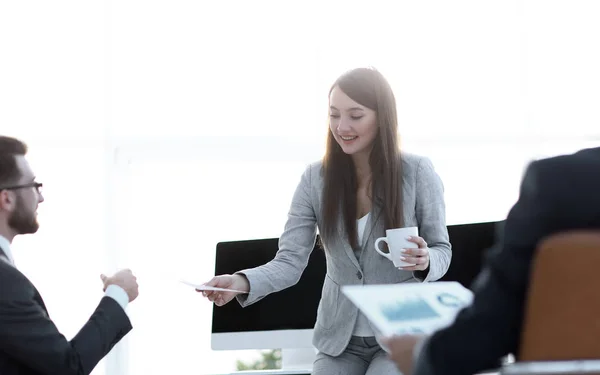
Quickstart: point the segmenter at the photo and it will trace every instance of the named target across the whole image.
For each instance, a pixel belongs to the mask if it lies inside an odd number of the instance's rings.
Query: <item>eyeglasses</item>
[[[35,188],[40,195],[42,191],[43,184],[38,182],[33,182],[27,184],[17,185],[5,187],[0,187],[0,191],[5,190],[14,190],[28,188]]]

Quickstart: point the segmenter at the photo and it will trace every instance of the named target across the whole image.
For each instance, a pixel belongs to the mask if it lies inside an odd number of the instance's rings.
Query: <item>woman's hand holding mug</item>
[[[429,266],[429,252],[428,245],[422,237],[416,236],[410,236],[407,240],[416,244],[417,244],[418,248],[406,248],[401,250],[403,255],[400,259],[406,262],[415,265],[402,267],[403,270],[414,271],[422,271],[426,270]]]
[[[402,270],[413,271],[426,270],[429,266],[429,251],[427,244],[423,238],[418,236],[418,227],[406,227],[386,230],[386,237],[380,237],[375,242],[375,248],[378,253],[392,261],[396,267]],[[384,253],[379,247],[380,242],[388,243],[389,253]]]

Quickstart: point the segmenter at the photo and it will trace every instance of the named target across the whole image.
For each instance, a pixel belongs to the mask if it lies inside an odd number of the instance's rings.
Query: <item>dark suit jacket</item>
[[[473,304],[459,313],[453,325],[437,332],[425,342],[414,368],[415,375],[436,374],[471,374],[483,370],[497,367],[500,358],[510,353],[517,354],[527,289],[529,283],[530,267],[538,242],[549,235],[572,229],[600,229],[600,148],[592,148],[570,155],[555,157],[530,163],[522,182],[519,199],[508,215],[501,240],[489,253],[483,269],[474,282],[473,289],[475,296]]]
[[[36,375],[40,374],[77,375],[89,374],[97,364],[123,336],[131,330],[131,324],[125,312],[114,299],[107,297],[103,298],[89,320],[71,341],[67,341],[50,319],[42,298],[34,286],[24,275],[5,260],[4,254],[0,249],[0,288],[0,375]]]

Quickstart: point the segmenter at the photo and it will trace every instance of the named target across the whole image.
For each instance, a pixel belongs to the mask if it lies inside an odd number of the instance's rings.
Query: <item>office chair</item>
[[[587,374],[600,374],[600,231],[572,231],[553,235],[540,242],[532,268],[523,326],[520,349],[515,363],[502,368],[501,374],[519,375],[524,374]]]

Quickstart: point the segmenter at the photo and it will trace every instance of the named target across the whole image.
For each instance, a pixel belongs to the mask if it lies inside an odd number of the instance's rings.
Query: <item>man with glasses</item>
[[[27,146],[15,138],[0,136],[0,375],[51,374],[89,374],[97,364],[132,328],[125,310],[126,305],[138,296],[138,284],[130,270],[123,270],[110,277],[102,276],[105,295],[88,321],[71,341],[67,341],[50,319],[42,298],[35,287],[15,266],[10,246],[14,236],[35,233],[38,229],[37,208],[44,200],[41,190],[42,184],[37,181],[25,157]]]

